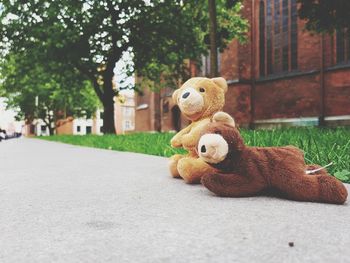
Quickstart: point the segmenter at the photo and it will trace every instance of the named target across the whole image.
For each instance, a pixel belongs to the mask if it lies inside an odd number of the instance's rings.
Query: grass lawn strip
[[[275,146],[294,145],[304,150],[306,163],[315,163],[323,166],[331,162],[335,164],[328,168],[329,172],[335,175],[344,182],[350,183],[350,128],[321,129],[312,127],[305,128],[295,127],[296,128],[265,130],[252,130],[242,129],[241,132],[246,144],[250,146]],[[181,149],[174,149],[169,145],[170,140],[174,135],[174,133],[134,133],[125,135],[105,135],[101,136],[95,135],[87,135],[83,136],[71,135],[59,135],[43,137],[37,137],[41,139],[91,147],[121,151],[133,152],[168,157],[176,153],[186,153]]]

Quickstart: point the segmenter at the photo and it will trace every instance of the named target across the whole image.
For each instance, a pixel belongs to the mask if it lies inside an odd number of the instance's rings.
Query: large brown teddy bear
[[[235,197],[242,197],[255,195],[264,190],[273,189],[278,191],[287,198],[300,201],[323,202],[327,203],[342,204],[346,201],[348,193],[344,185],[334,177],[330,176],[324,169],[316,173],[306,173],[311,168],[316,168],[316,166],[306,166],[303,153],[300,149],[292,146],[278,147],[249,147],[244,144],[241,136],[233,121],[226,121],[222,118],[220,118],[225,121],[215,121],[209,124],[204,128],[203,133],[198,145],[199,157],[219,171],[219,172],[209,175],[202,176],[202,184],[211,191],[220,196]],[[224,115],[224,113],[216,113],[219,115]],[[221,119],[217,117],[213,119]]]
[[[173,177],[181,177],[188,183],[199,183],[202,175],[214,172],[213,168],[198,158],[198,154],[196,148],[203,126],[209,123],[212,116],[223,108],[225,101],[225,94],[227,90],[227,84],[225,79],[220,77],[211,79],[202,77],[196,77],[188,80],[178,89],[173,94],[173,100],[179,107],[184,116],[191,121],[191,124],[179,132],[172,138],[171,143],[172,147],[177,148],[182,147],[188,151],[187,155],[176,154],[170,158],[170,171]]]

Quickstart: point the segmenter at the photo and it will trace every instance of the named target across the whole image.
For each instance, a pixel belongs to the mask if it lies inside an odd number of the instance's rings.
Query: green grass
[[[319,129],[319,128],[299,128],[295,128],[268,130],[241,130],[241,132],[246,144],[252,146],[273,146],[294,145],[304,150],[306,162],[325,165],[331,162],[335,163],[327,169],[343,181],[350,182],[350,128]],[[174,134],[170,133],[136,133],[127,135],[107,135],[101,136],[93,135],[79,136],[67,135],[44,137],[39,137],[41,139],[91,147],[122,151],[128,151],[168,157],[176,153],[183,153],[184,151],[180,149],[174,149],[168,144]]]
[[[70,144],[77,145],[113,150],[133,152],[150,154],[151,155],[164,156],[168,157],[176,153],[185,153],[185,151],[177,149],[173,149],[169,144],[170,140],[174,135],[173,133],[133,133],[135,134],[121,135],[105,135],[101,136],[95,135],[87,135],[83,136],[75,135],[61,135],[38,137],[38,138],[47,140],[52,141],[57,141]]]

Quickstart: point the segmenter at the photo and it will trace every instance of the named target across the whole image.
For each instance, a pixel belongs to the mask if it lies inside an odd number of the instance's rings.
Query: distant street
[[[296,202],[270,197],[236,198],[217,198],[200,185],[185,185],[182,180],[170,178],[167,168],[167,158],[80,147],[32,139],[20,138],[0,142],[0,262],[272,262],[350,262],[350,200],[344,206]]]

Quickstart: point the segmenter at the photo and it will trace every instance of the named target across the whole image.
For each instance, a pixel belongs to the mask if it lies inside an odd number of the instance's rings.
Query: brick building
[[[65,119],[57,120],[55,129],[57,134],[60,135],[66,134],[73,135],[83,135],[90,134],[103,135],[103,111],[99,109],[93,115],[80,118],[69,117]],[[134,113],[135,109],[134,104],[134,93],[129,93],[121,92],[121,97],[115,98],[114,111],[114,117],[116,134],[124,134],[130,132],[134,130],[135,123],[135,118]]]
[[[144,90],[142,95],[139,94],[135,95],[135,131],[177,131],[183,128],[189,123],[181,114],[179,107],[173,103],[172,98],[173,90],[169,88],[165,88],[158,92],[152,92],[149,90]],[[140,81],[138,78],[136,81]]]
[[[297,12],[298,7],[297,0],[244,0],[242,14],[250,21],[250,30],[247,43],[241,44],[233,40],[219,57],[220,75],[226,79],[229,85],[224,110],[232,115],[240,125],[245,126],[251,124],[255,126],[285,123],[297,124],[302,122],[314,124],[324,121],[328,124],[336,124],[349,123],[350,115],[350,48],[349,39],[345,31],[338,31],[332,35],[320,35],[312,34],[304,29],[305,21],[299,19]],[[205,57],[202,69],[196,71],[195,75],[206,75],[208,66]],[[151,107],[157,95],[150,93],[144,98]],[[173,110],[173,105],[169,104],[169,112]],[[136,122],[138,119],[138,111],[136,111]],[[152,118],[146,121],[152,122]],[[148,111],[152,112],[152,107]]]
[[[119,99],[115,98],[114,112],[115,112],[114,116],[116,117],[114,119],[115,123],[115,129],[117,134],[124,134],[133,131],[135,128],[135,107],[134,94],[132,93],[122,93],[122,95]]]
[[[103,113],[99,108],[93,115],[87,115],[84,117],[77,118],[69,117],[57,121],[55,127],[55,134],[60,135],[83,135],[92,134],[99,135],[103,134],[102,127],[103,129],[103,121],[102,117]]]

